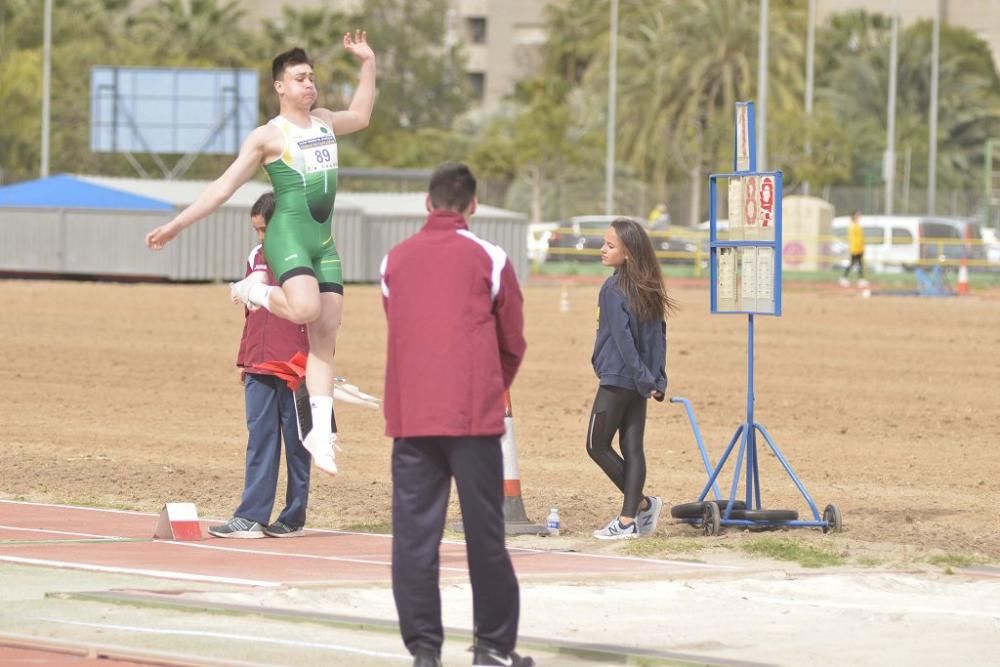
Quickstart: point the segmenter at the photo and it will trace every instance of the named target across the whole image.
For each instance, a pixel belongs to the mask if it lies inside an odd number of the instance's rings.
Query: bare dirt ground
[[[836,502],[843,514],[846,532],[829,537],[812,530],[793,531],[796,538],[819,542],[860,563],[914,563],[934,553],[1000,561],[1000,533],[994,512],[1000,500],[1000,378],[996,358],[1000,345],[1000,295],[993,293],[957,299],[890,297],[861,298],[856,292],[814,286],[786,289],[783,317],[758,317],[756,415],[791,462],[820,507]],[[0,372],[0,497],[156,511],[167,501],[195,501],[202,516],[228,517],[240,500],[245,442],[243,399],[234,364],[243,316],[228,300],[228,287],[0,280],[0,337],[8,354]],[[559,506],[565,533],[589,549],[603,548],[587,536],[617,513],[621,497],[584,453],[586,422],[596,385],[589,362],[595,327],[597,281],[570,286],[570,311],[561,313],[559,284],[534,284],[526,288],[528,355],[512,393],[525,506],[531,519],[543,520],[550,506]],[[683,309],[668,323],[668,394],[691,399],[711,455],[716,459],[746,413],[746,317],[709,315],[705,285],[684,285],[672,288]],[[315,471],[309,513],[310,526],[387,530],[390,504],[389,451],[380,413],[346,405],[337,410],[345,445],[338,459],[342,473],[332,480]],[[647,491],[674,503],[694,500],[706,478],[684,410],[677,404],[651,404],[646,436]],[[339,374],[369,393],[382,394],[385,329],[378,288],[372,286],[349,286],[338,352]],[[806,519],[806,505],[772,456],[761,455],[761,480],[765,507],[798,509]],[[671,541],[728,548],[750,538],[731,528],[724,537],[704,538],[691,527],[667,521],[660,525],[658,545],[669,551]]]

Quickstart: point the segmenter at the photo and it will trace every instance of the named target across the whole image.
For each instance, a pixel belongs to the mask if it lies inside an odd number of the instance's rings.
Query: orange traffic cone
[[[505,391],[504,395],[505,411],[504,423],[505,431],[501,440],[504,468],[504,507],[505,531],[507,535],[548,535],[548,527],[533,523],[526,515],[522,499],[511,403],[509,391]]]
[[[969,295],[969,277],[967,264],[965,259],[963,258],[960,265],[958,273],[958,278],[957,293],[960,295]]]
[[[522,498],[510,397],[509,392],[504,391],[505,414],[504,421],[505,432],[501,439],[504,473],[504,504],[503,509],[506,535],[549,535],[547,526],[534,523],[527,517]],[[456,522],[452,528],[458,532],[464,532],[462,522]]]
[[[569,293],[567,283],[563,282],[561,287],[559,308],[561,313],[565,313],[569,312],[571,307],[570,304]]]

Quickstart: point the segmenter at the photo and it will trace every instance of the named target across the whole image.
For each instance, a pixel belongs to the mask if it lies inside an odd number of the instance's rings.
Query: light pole
[[[618,0],[611,0],[610,33],[610,53],[608,93],[608,103],[606,143],[605,215],[612,215],[614,206],[613,202],[614,182],[615,154],[616,95],[617,45],[618,19]]]
[[[811,159],[812,152],[811,139],[811,127],[813,107],[814,83],[815,24],[816,0],[809,0],[808,4],[806,60],[805,114],[807,123],[805,149],[806,156]],[[810,183],[806,180],[803,184],[803,194],[807,196],[810,194]]]
[[[758,71],[758,87],[756,115],[756,127],[757,169],[761,171],[766,170],[767,105],[768,65],[768,16],[769,0],[761,0],[760,5],[759,38]]]
[[[887,215],[891,215],[893,211],[895,159],[895,115],[897,76],[898,28],[898,0],[894,0],[892,21],[890,49],[887,132],[887,147],[884,157],[883,172],[886,185],[886,199],[885,210]]]
[[[44,11],[43,62],[42,93],[41,144],[40,178],[46,178],[49,174],[50,97],[51,59],[51,34],[52,12],[52,0],[45,0]]]
[[[940,42],[941,0],[936,0],[935,5],[935,13],[932,31],[932,55],[930,91],[929,128],[929,136],[927,208],[928,214],[934,215],[936,206],[936,171],[939,77]]]

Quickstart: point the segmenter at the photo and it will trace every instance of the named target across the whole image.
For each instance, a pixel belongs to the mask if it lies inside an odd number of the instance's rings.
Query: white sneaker
[[[375,397],[362,392],[356,385],[349,384],[342,378],[335,378],[335,382],[333,394],[334,400],[376,409],[380,408],[380,401]]]
[[[857,286],[862,289],[870,287],[869,286],[869,282],[865,279],[863,278],[858,280]]]
[[[654,496],[649,496],[650,506],[645,510],[639,510],[635,518],[635,523],[638,527],[638,532],[640,536],[645,536],[651,534],[655,531],[663,505],[662,498]]]
[[[249,296],[251,288],[255,285],[260,284],[266,284],[267,278],[266,272],[262,271],[253,271],[245,278],[237,282],[230,284],[231,292],[231,298],[234,303],[241,303],[252,311],[257,310],[261,305],[251,301]]]
[[[604,528],[593,532],[593,537],[603,540],[634,539],[639,537],[638,527],[635,522],[626,526],[620,523],[619,519],[616,517]]]
[[[841,277],[838,281],[840,286],[843,287],[849,287],[850,285],[849,279],[845,277]]]
[[[302,443],[304,447],[310,454],[316,466],[325,473],[336,476],[337,470],[335,459],[335,448],[337,437],[335,433],[324,439],[320,433],[314,429],[303,439]]]

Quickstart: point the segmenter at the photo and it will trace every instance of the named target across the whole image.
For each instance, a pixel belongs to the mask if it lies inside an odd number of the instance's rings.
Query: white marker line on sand
[[[280,587],[281,584],[270,581],[193,574],[164,570],[152,570],[137,568],[114,567],[90,564],[10,556],[0,556],[0,561],[18,564],[35,565],[126,575],[148,576],[158,578],[217,583],[266,587]]]
[[[116,630],[136,633],[213,638],[235,640],[242,642],[253,642],[305,648],[328,649],[348,653],[405,661],[413,660],[411,656],[398,653],[392,653],[356,648],[344,645],[270,638],[263,638],[259,636],[245,635],[218,632],[169,629],[154,629],[135,626],[127,626],[108,624],[89,623],[59,619],[43,618],[42,620],[47,622],[109,630]]]
[[[889,602],[888,607],[875,604],[828,602],[766,597],[746,596],[750,602],[766,602],[781,605],[790,605],[849,610],[858,610],[884,614],[912,613],[917,614],[931,614],[951,616],[965,616],[995,619],[1000,618],[1000,609],[992,611],[981,611],[932,607],[900,605]]]

